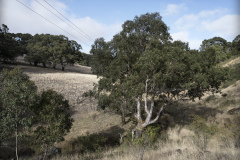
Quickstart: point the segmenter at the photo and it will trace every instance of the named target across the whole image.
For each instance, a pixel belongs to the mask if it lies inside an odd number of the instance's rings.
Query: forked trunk
[[[137,114],[135,115],[136,119],[137,117],[138,123],[135,130],[136,134],[136,138],[141,137],[143,129],[149,125],[154,123],[159,119],[160,115],[163,111],[164,107],[166,104],[163,105],[157,114],[157,116],[152,120],[151,121],[153,112],[154,104],[154,100],[155,96],[152,92],[151,101],[150,110],[147,104],[148,82],[150,80],[146,80],[145,93],[145,97],[144,102],[145,100],[145,107],[144,105],[145,111],[147,115],[144,122],[142,119],[141,114],[141,104],[142,96],[140,95],[138,96],[137,103]]]

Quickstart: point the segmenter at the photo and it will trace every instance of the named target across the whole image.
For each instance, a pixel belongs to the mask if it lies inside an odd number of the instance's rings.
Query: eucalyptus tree
[[[69,104],[67,100],[65,100],[63,96],[52,90],[43,91],[40,96],[37,93],[37,88],[34,83],[35,82],[30,81],[28,76],[20,69],[16,68],[11,71],[3,70],[0,77],[0,105],[0,147],[8,147],[9,140],[12,136],[15,137],[15,145],[16,157],[18,160],[19,154],[18,152],[20,147],[19,142],[23,137],[30,141],[31,139],[31,144],[36,146],[41,147],[45,150],[45,156],[47,149],[57,142],[60,142],[64,140],[64,136],[68,133],[71,128],[73,120],[69,113]]]
[[[34,116],[33,110],[38,100],[37,92],[37,88],[34,83],[35,82],[30,81],[28,76],[24,74],[20,69],[15,69],[11,71],[3,70],[1,74],[0,81],[1,82],[0,89],[1,94],[0,97],[1,108],[0,115],[0,133],[1,141],[6,141],[14,132],[15,142],[15,147],[16,157],[18,160],[19,141],[25,133],[26,129],[32,125]]]
[[[126,111],[136,112],[135,116],[138,122],[136,130],[140,136],[144,128],[151,124],[156,122],[164,109],[165,106],[174,101],[185,100],[194,100],[195,97],[201,98],[204,92],[213,88],[218,88],[225,77],[222,69],[215,67],[216,63],[216,51],[211,47],[202,52],[198,52],[190,50],[187,43],[176,41],[172,42],[171,36],[168,31],[169,29],[163,21],[159,13],[147,14],[136,16],[133,21],[126,21],[123,25],[123,29],[119,34],[115,35],[110,43],[109,49],[100,49],[101,52],[100,56],[109,52],[111,59],[110,63],[106,63],[103,70],[97,87],[99,102],[103,101],[113,109],[121,110],[122,114],[122,122],[125,123],[124,118]],[[141,114],[143,106],[145,114]],[[95,69],[100,65],[95,63]],[[98,57],[93,54],[93,58]],[[103,63],[105,59],[101,57]],[[102,62],[99,68],[101,68]]]
[[[13,36],[18,45],[18,51],[19,55],[23,55],[28,53],[27,48],[27,44],[28,46],[29,41],[32,37],[32,35],[28,33],[22,34],[24,33],[16,33],[18,34],[13,34]]]
[[[96,41],[95,45],[92,46],[93,59],[92,64],[93,71],[100,73],[101,76],[103,76],[99,81],[98,86],[98,90],[100,94],[104,90],[112,93],[108,96],[109,98],[108,103],[112,102],[112,103],[116,110],[121,110],[122,116],[122,122],[125,123],[125,112],[129,109],[133,109],[131,104],[134,103],[134,99],[128,90],[127,86],[128,82],[129,76],[134,73],[133,66],[136,64],[139,57],[145,54],[150,42],[154,39],[160,41],[162,45],[170,43],[171,38],[168,32],[168,28],[164,22],[163,23],[162,18],[158,13],[146,14],[139,16],[141,17],[136,16],[133,21],[126,21],[122,26],[122,31],[118,34],[114,36],[111,42],[107,43],[100,39]],[[101,102],[102,98],[106,98],[107,94],[98,97]]]
[[[211,46],[215,46],[213,45],[218,44],[223,47],[224,52],[225,50],[226,45],[227,47],[227,41],[221,37],[214,37],[210,39],[206,39],[203,41],[202,42],[200,49],[203,51],[210,47]]]
[[[230,42],[228,42],[224,39],[220,37],[213,37],[213,38],[202,41],[202,43],[200,49],[202,51],[204,51],[208,49],[209,48],[213,48],[216,52],[216,60],[218,63],[225,60],[230,57],[231,51],[230,53],[231,49],[231,45]]]
[[[64,140],[64,136],[70,131],[72,124],[73,120],[68,112],[70,107],[68,101],[64,99],[64,97],[56,92],[52,90],[46,90],[41,93],[41,97],[39,102],[34,112],[37,116],[36,115],[35,120],[37,125],[38,126],[33,129],[32,140],[32,144],[42,148],[43,150],[44,148],[44,159],[46,156],[48,149],[54,145],[54,143],[63,141]]]
[[[110,64],[113,59],[113,57],[110,48],[110,43],[106,42],[105,42],[104,38],[99,38],[97,39],[96,39],[90,51],[90,53],[92,56],[92,67],[91,65],[94,74],[97,74],[95,75],[100,76],[108,74],[108,68]]]
[[[15,59],[18,55],[18,47],[17,43],[13,37],[11,33],[7,32],[9,31],[9,28],[4,24],[3,23],[1,28],[0,26],[0,62],[5,62],[14,61]]]
[[[232,42],[232,54],[235,55],[239,55],[240,53],[240,35],[236,36]]]
[[[68,54],[67,50],[68,42],[68,38],[62,35],[58,35],[60,36],[54,36],[53,40],[52,44],[53,42],[52,50],[53,48],[52,52],[54,53],[52,58],[55,62],[55,64],[58,63],[62,66],[62,70],[64,70],[64,69],[67,64],[67,54]],[[55,66],[54,67],[55,69]]]
[[[61,35],[57,35],[43,34],[39,35],[37,34],[33,36],[31,40],[29,40],[27,48],[28,52],[27,56],[25,58],[27,61],[32,62],[36,65],[41,62],[45,68],[46,64],[50,64],[55,70],[57,64],[59,64],[62,66],[62,70],[64,70],[66,65],[75,63],[76,61],[80,61],[82,60],[82,56],[80,51],[81,47],[82,46],[75,41],[71,40],[70,40],[65,36]]]
[[[46,65],[48,62],[49,58],[51,55],[51,53],[49,51],[49,44],[50,46],[52,42],[51,41],[53,36],[49,34],[35,34],[29,42],[27,46],[27,49],[28,53],[26,57],[25,56],[25,60],[29,61],[30,63],[33,62],[36,67],[38,63],[42,63],[43,66],[46,67]]]
[[[82,53],[82,61],[79,62],[79,64],[87,66],[92,66],[92,56],[93,58],[92,54],[90,54]]]
[[[49,43],[49,47],[48,51],[51,55],[48,60],[52,65],[54,69],[58,63],[59,64],[62,66],[62,71],[64,71],[66,65],[69,64],[73,65],[76,62],[78,62],[82,60],[82,54],[80,51],[82,48],[80,44],[73,40],[70,40],[66,37],[62,35],[58,35],[60,36],[54,36],[52,39],[50,45]]]
[[[137,62],[133,65],[133,73],[128,75],[128,79],[124,84],[126,88],[128,96],[136,102],[130,105],[135,105],[136,114],[134,114],[138,122],[135,129],[140,137],[144,128],[151,124],[156,122],[163,111],[165,106],[169,105],[169,103],[185,100],[193,100],[196,98],[201,98],[205,91],[214,91],[213,88],[218,89],[221,83],[225,78],[226,72],[221,68],[216,67],[216,54],[214,49],[210,49],[196,54],[185,50],[183,46],[177,46],[173,44],[162,45],[160,41],[153,40],[153,42],[149,44],[148,48],[144,54],[138,58]],[[144,115],[142,112],[142,106],[144,109]],[[121,85],[120,89],[122,89]]]
[[[83,61],[83,57],[82,52],[79,51],[82,49],[81,45],[76,42],[77,41],[71,40],[69,42],[68,40],[68,45],[67,52],[68,50],[67,62],[71,65],[72,65],[77,62],[79,63],[79,62]]]

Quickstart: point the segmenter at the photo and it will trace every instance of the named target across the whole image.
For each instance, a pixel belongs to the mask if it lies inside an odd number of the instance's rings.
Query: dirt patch
[[[239,64],[240,62],[240,57],[238,57],[234,59],[227,63],[221,66],[224,67],[228,67],[232,66],[236,64]]]

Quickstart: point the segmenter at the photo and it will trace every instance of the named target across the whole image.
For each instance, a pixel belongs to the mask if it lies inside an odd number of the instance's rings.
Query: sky
[[[96,38],[103,37],[106,41],[110,41],[115,34],[119,33],[122,29],[122,24],[128,20],[133,20],[135,16],[139,16],[148,13],[159,12],[165,24],[170,28],[169,32],[174,40],[181,40],[189,43],[190,49],[199,49],[200,45],[204,39],[209,39],[216,36],[221,37],[231,42],[236,36],[240,34],[240,0],[0,0],[0,25],[3,24],[7,25],[10,33],[29,33],[33,35],[38,34],[44,34],[63,35],[67,36],[70,40],[74,40],[81,44],[83,53],[89,53],[91,49],[91,46]]]

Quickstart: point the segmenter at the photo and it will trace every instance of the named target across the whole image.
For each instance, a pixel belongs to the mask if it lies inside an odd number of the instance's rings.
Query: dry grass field
[[[231,135],[231,131],[226,128],[226,122],[232,119],[233,116],[228,113],[233,109],[240,108],[240,81],[238,81],[221,91],[226,95],[216,94],[217,95],[206,94],[203,99],[193,102],[186,102],[171,106],[167,109],[175,123],[175,126],[166,130],[154,145],[145,148],[143,159],[150,160],[205,160],[240,160],[240,149],[235,147],[235,142]],[[143,150],[143,148],[133,145],[118,145],[112,148],[108,148],[101,152],[90,152],[83,154],[72,152],[74,149],[74,143],[79,137],[91,134],[98,134],[102,133],[114,136],[118,136],[118,133],[126,134],[132,126],[132,124],[121,125],[121,116],[109,112],[97,111],[97,100],[86,98],[81,98],[83,93],[93,88],[93,83],[97,83],[98,79],[95,75],[91,74],[91,69],[87,67],[77,66],[68,68],[63,72],[59,70],[55,70],[48,68],[36,67],[24,65],[19,65],[30,78],[38,86],[39,90],[52,89],[62,94],[69,102],[71,106],[71,113],[74,120],[73,126],[70,132],[65,138],[64,142],[55,145],[61,148],[63,153],[61,157],[52,158],[58,160],[73,159],[71,160],[84,159],[121,160],[133,160],[138,159]],[[192,131],[188,125],[189,117],[190,114],[197,114],[203,117],[207,120],[207,124],[216,124],[218,128],[218,132],[210,139],[206,151],[201,150],[196,143],[196,134]],[[240,63],[238,58],[229,62],[225,67]],[[32,157],[27,159],[32,159]]]

